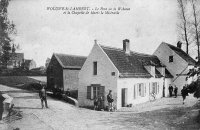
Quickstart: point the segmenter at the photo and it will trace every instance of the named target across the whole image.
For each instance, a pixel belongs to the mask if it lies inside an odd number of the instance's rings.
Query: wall
[[[150,79],[144,78],[120,78],[118,81],[118,89],[117,102],[118,100],[117,104],[117,108],[121,108],[121,92],[122,88],[127,88],[128,90],[128,95],[127,95],[128,97],[127,104],[131,104],[135,105],[141,103],[143,103],[149,101],[149,98],[150,90],[152,86],[152,82],[158,82],[159,86],[159,92],[156,97],[157,98],[161,98],[163,93],[163,79],[161,78],[148,78]],[[142,97],[138,96],[137,95],[135,100],[134,97],[134,85],[139,83],[145,83],[146,89],[146,96]],[[135,94],[138,95],[138,94],[139,93]],[[137,89],[136,90],[137,92]]]
[[[63,72],[63,80],[64,78],[63,82],[64,86],[64,91],[65,91],[69,88],[71,90],[78,90],[78,74],[80,70],[76,70],[64,69]]]
[[[52,89],[55,85],[60,88],[63,88],[63,69],[59,63],[54,55],[53,55],[50,62],[48,67],[47,70],[47,88]]]
[[[182,89],[182,86],[186,84],[185,78],[187,77],[185,76],[178,76],[178,79],[176,74],[180,74],[184,69],[186,69],[183,74],[186,74],[188,70],[187,67],[188,65],[186,61],[184,60],[172,50],[164,43],[162,43],[157,49],[154,53],[154,55],[156,55],[159,59],[166,67],[169,71],[174,77],[173,80],[173,84],[175,84],[178,88],[178,94],[180,94],[180,90]],[[173,62],[169,63],[169,56],[170,56],[173,55],[174,59],[173,57]]]
[[[36,63],[33,59],[30,63],[29,70],[34,69],[32,68],[36,68]]]
[[[108,94],[109,90],[112,90],[112,94],[115,102],[116,104],[117,94],[117,79],[119,76],[119,72],[102,49],[98,44],[95,44],[83,66],[79,74],[79,80],[78,97],[79,105],[82,106],[93,106],[93,100],[87,99],[87,86],[89,86],[92,84],[100,84],[101,86],[105,86],[105,90],[104,97],[105,100],[104,105],[107,105],[106,95]],[[93,62],[96,61],[97,61],[97,75],[93,75]],[[115,76],[113,76],[112,77],[111,72],[115,72]]]

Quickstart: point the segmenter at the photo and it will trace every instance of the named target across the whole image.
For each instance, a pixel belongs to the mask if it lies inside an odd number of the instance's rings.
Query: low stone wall
[[[3,113],[3,117],[6,117],[9,113],[10,108],[13,103],[13,98],[11,97],[7,94],[3,94],[4,95],[2,96],[6,98],[3,103],[3,109],[4,107]]]

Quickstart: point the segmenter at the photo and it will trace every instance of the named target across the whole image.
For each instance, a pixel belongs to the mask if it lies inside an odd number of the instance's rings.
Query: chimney
[[[123,39],[123,50],[126,54],[130,54],[130,43],[129,39],[125,39],[124,41]]]
[[[177,47],[181,49],[182,45],[183,44],[179,41],[178,40]]]

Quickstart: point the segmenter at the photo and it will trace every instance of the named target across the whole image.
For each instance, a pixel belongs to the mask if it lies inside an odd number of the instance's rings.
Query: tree
[[[46,59],[45,68],[47,69],[48,66],[51,60],[52,59],[48,58]]]
[[[177,25],[179,31],[180,37],[181,40],[186,42],[184,42],[186,45],[186,52],[188,55],[189,51],[189,45],[190,29],[189,18],[187,14],[187,0],[177,0],[179,10],[178,11],[179,23]]]
[[[197,52],[198,56],[197,54],[198,60],[199,63],[200,59],[200,48],[199,48],[200,46],[199,41],[200,27],[200,14],[198,9],[196,5],[198,4],[197,1],[198,0],[190,0],[190,2],[192,6],[192,12],[193,16],[192,21],[191,23],[193,27],[193,31],[192,31],[194,35],[194,39],[196,40],[197,49],[198,53]]]
[[[200,73],[200,68],[193,68],[192,70],[191,68],[188,74],[187,73],[188,77],[188,78],[192,78],[193,80],[189,85],[188,83],[187,89],[188,93],[193,93],[194,95],[194,97],[199,98],[200,98],[200,77],[199,79]],[[197,78],[194,78],[195,77]]]
[[[6,67],[7,67],[8,62],[10,58],[11,48],[11,44],[12,40],[10,36],[10,34],[16,34],[15,25],[8,19],[7,14],[7,9],[9,4],[9,0],[0,0],[0,48],[1,46],[0,58],[1,64]]]

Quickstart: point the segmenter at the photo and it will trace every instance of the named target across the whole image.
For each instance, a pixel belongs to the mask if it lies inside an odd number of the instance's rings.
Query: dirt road
[[[175,98],[163,98],[156,101],[143,104],[135,106],[131,108],[126,108],[122,109],[117,112],[107,112],[95,111],[83,108],[77,108],[73,106],[62,101],[57,100],[48,98],[49,109],[41,109],[40,101],[37,93],[27,93],[23,92],[19,89],[15,89],[5,86],[0,85],[0,91],[12,91],[12,93],[7,93],[14,98],[15,110],[22,111],[23,118],[19,120],[14,120],[10,122],[5,122],[0,124],[0,129],[5,129],[12,130],[16,128],[20,128],[20,130],[67,130],[76,129],[80,130],[89,129],[127,129],[135,129],[139,130],[148,129],[200,129],[200,125],[195,120],[197,114],[196,108],[192,107],[197,101],[197,99],[191,97],[187,98],[185,106],[182,103],[181,97]]]

